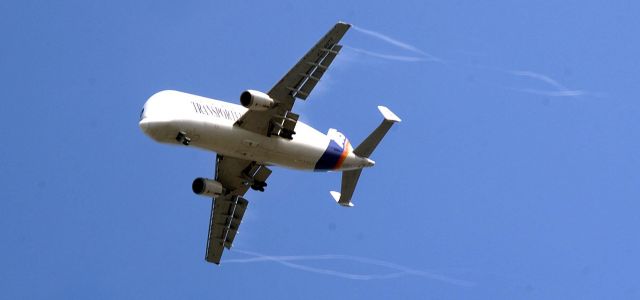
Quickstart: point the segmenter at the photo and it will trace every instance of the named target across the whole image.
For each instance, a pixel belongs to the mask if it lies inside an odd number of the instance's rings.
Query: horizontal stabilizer
[[[359,145],[358,145],[353,153],[361,157],[369,157],[371,154],[394,123],[402,121],[401,119],[390,110],[386,107],[382,106],[378,106],[379,111],[380,111],[384,118],[381,124]]]
[[[351,203],[351,199],[355,190],[358,180],[363,169],[359,169],[357,170],[343,171],[342,178],[341,188],[341,192],[330,191],[330,193],[336,202],[341,205],[347,207],[351,207],[355,206]]]
[[[358,156],[367,159],[372,153],[394,123],[402,121],[399,117],[386,107],[382,106],[377,106],[384,118],[383,122],[352,152]],[[341,186],[341,192],[331,191],[330,193],[336,202],[342,206],[353,207],[351,200],[361,173],[362,169],[343,171]],[[369,160],[369,162],[373,165],[373,161]]]

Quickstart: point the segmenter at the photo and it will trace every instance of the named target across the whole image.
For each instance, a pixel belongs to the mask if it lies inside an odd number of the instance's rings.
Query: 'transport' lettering
[[[198,103],[193,101],[190,101],[193,107],[195,112],[201,114],[210,116],[214,116],[218,118],[222,118],[233,121],[238,120],[241,116],[241,114],[235,111],[230,110],[216,106]]]

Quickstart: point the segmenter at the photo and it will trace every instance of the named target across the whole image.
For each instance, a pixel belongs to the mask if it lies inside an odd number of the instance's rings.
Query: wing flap
[[[312,90],[328,68],[342,47],[338,43],[350,27],[350,25],[339,21],[335,26],[320,39],[290,70],[267,94],[285,106],[287,110],[292,109],[294,98],[306,99]]]
[[[309,69],[301,81],[301,86],[299,89],[300,96],[294,93],[294,97],[295,97],[305,100],[310,93],[320,80],[326,71],[328,67],[336,57],[342,47],[343,46],[335,44],[330,52],[326,52],[326,55],[322,57],[321,61],[318,62],[316,66]]]
[[[208,235],[206,249],[205,260],[212,263],[219,264],[220,262],[224,246],[223,247],[224,237],[223,239],[224,233],[221,225],[216,226],[215,224],[216,220],[214,211],[216,211],[215,207],[216,201],[212,199],[212,205]]]
[[[338,43],[342,38],[351,25],[339,21],[335,26],[324,35],[270,90],[267,94],[278,103],[275,107],[266,111],[247,111],[235,124],[247,130],[260,134],[269,136],[274,135],[279,135],[284,138],[292,139],[297,118],[287,123],[282,119],[290,114],[296,98],[306,100],[312,91],[342,48]]]
[[[215,199],[210,224],[206,255],[206,260],[214,263],[219,264],[224,248],[230,249],[232,245],[240,225],[248,204],[247,200],[238,196],[222,196]]]
[[[209,228],[205,258],[209,262],[219,264],[224,248],[231,248],[249,202],[243,196],[249,187],[260,188],[264,188],[267,179],[271,173],[271,169],[252,161],[219,155],[217,155],[215,179],[221,183],[228,193],[213,199]]]
[[[230,249],[237,233],[248,204],[247,200],[239,197],[236,205],[234,210],[233,217],[230,221],[227,234],[224,242],[224,246],[228,249]]]

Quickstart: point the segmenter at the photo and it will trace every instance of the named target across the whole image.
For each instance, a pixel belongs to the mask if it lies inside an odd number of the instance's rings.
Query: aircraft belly
[[[328,139],[323,135],[309,134],[304,130],[294,136],[293,141],[277,136],[267,137],[240,128],[225,120],[218,120],[189,118],[166,121],[155,121],[153,125],[153,138],[159,142],[174,144],[180,144],[176,139],[177,132],[184,132],[191,140],[190,146],[212,151],[222,155],[251,160],[270,165],[278,165],[289,168],[305,170],[315,170],[318,162],[329,145]]]
[[[314,143],[303,143],[293,140],[289,140],[278,138],[274,142],[276,144],[272,151],[266,152],[271,156],[270,158],[274,163],[288,167],[298,169],[314,170],[313,169],[317,161],[322,154],[321,145]]]
[[[146,126],[146,132],[157,141],[172,144],[181,144],[176,139],[178,133],[183,132],[190,140],[189,146],[216,152],[222,155],[255,161],[269,165],[278,165],[289,168],[307,170],[314,170],[329,145],[328,137],[303,122],[298,122],[295,128],[296,133],[291,140],[277,136],[268,137],[242,128],[234,125],[236,120],[233,116],[242,114],[246,109],[232,104],[175,91],[164,91],[152,96],[145,105],[146,114],[151,124]],[[219,113],[218,108],[223,109]]]
[[[225,155],[245,159],[253,160],[270,165],[278,165],[290,168],[313,170],[315,165],[329,142],[321,138],[295,138],[292,140],[285,139],[277,136],[268,137],[251,132],[230,124],[209,121],[202,123],[200,128],[196,131],[199,137],[198,142],[194,141],[193,145]]]

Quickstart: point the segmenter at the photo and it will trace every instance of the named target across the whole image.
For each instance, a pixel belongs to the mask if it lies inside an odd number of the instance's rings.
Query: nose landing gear
[[[176,138],[176,142],[177,141],[183,144],[183,145],[187,146],[190,144],[191,140],[186,134],[186,132],[181,131],[177,134]]]

